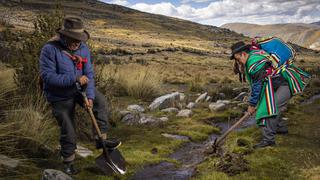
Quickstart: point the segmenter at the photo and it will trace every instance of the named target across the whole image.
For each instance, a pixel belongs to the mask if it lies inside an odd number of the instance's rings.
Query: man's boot
[[[79,171],[75,169],[74,164],[75,155],[74,154],[69,157],[65,158],[64,159],[63,163],[64,165],[63,171],[67,174],[70,175],[74,175],[78,173],[79,173]]]
[[[120,141],[116,139],[107,139],[107,135],[106,134],[102,134],[102,136],[103,142],[100,141],[98,137],[95,138],[96,142],[96,148],[99,149],[103,148],[103,144],[102,143],[104,143],[104,144],[106,147],[106,148],[110,149],[114,149],[118,148],[121,144],[121,141]]]

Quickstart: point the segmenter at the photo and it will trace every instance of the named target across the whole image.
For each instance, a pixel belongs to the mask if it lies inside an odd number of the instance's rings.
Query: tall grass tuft
[[[130,96],[139,99],[148,101],[159,95],[161,93],[160,89],[162,83],[162,79],[161,75],[157,69],[153,68],[151,69],[147,67],[139,65],[133,64],[125,65],[120,66],[116,65],[110,65],[103,67],[103,70],[100,69],[101,74],[100,77],[103,77],[103,80],[100,79],[100,87],[103,87],[107,94],[118,96]]]

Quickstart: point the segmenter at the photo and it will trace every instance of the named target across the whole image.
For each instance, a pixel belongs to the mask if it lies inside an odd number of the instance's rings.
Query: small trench
[[[164,161],[154,165],[147,165],[142,169],[135,174],[132,179],[137,180],[143,180],[147,179],[150,180],[154,179],[159,180],[167,180],[171,179],[178,180],[183,180],[191,178],[192,176],[196,174],[196,169],[197,165],[204,161],[207,155],[206,156],[205,150],[207,149],[208,145],[212,143],[212,142],[221,135],[215,134],[211,134],[207,140],[199,143],[191,142],[187,142],[180,148],[170,155],[168,156],[180,163],[179,165],[169,162]],[[236,119],[232,121],[226,121],[222,122],[221,120],[217,122],[210,123],[215,126],[220,128],[220,132],[223,133],[233,124]],[[255,124],[254,118],[249,118],[238,128],[235,130],[239,131]],[[214,119],[207,120],[212,122]]]

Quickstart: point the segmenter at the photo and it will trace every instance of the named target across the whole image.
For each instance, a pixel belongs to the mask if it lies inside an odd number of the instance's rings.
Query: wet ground
[[[138,180],[146,180],[146,179],[150,180],[154,179],[161,180],[183,180],[188,179],[193,176],[196,172],[196,166],[205,160],[207,156],[205,152],[207,148],[216,138],[220,136],[216,134],[211,134],[206,141],[198,143],[193,142],[189,142],[185,143],[182,147],[168,157],[174,159],[180,164],[176,164],[169,162],[162,162],[158,164],[145,166],[142,170],[138,171],[133,177],[133,179]],[[213,123],[213,125],[219,127],[223,134],[236,120],[233,121]],[[250,126],[254,126],[255,122],[254,118],[249,118],[239,127],[235,130],[239,131]]]

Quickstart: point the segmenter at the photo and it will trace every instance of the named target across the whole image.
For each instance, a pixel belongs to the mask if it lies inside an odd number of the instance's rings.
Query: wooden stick
[[[231,127],[221,136],[220,137],[215,143],[214,145],[217,146],[230,134],[233,130],[237,127],[245,120],[249,117],[250,117],[251,114],[249,113],[247,113],[239,120]]]

